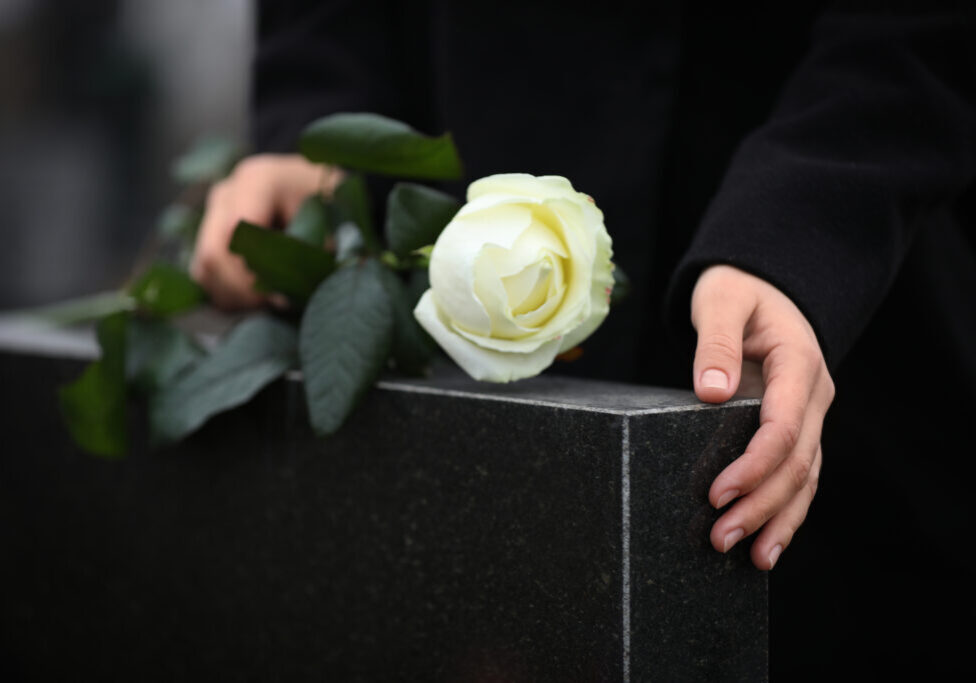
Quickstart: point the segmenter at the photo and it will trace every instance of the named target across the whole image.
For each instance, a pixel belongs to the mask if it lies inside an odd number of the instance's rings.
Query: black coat
[[[553,370],[663,385],[689,386],[694,334],[688,320],[690,290],[703,266],[728,262],[767,279],[792,298],[815,328],[837,384],[837,398],[825,424],[823,480],[808,521],[772,575],[772,669],[793,679],[835,671],[841,656],[854,656],[866,672],[971,668],[965,660],[976,612],[973,564],[963,556],[975,529],[970,491],[976,453],[968,425],[976,410],[976,28],[972,10],[913,10],[907,2],[894,11],[823,9],[815,3],[769,3],[767,7],[715,10],[694,2],[649,4],[540,2],[278,2],[261,7],[254,87],[255,141],[260,150],[294,151],[299,130],[313,118],[336,111],[373,111],[399,118],[426,132],[454,131],[470,180],[499,171],[565,175],[603,208],[618,262],[633,281],[633,293],[586,345],[582,362]],[[954,615],[966,621],[964,631],[948,624]]]

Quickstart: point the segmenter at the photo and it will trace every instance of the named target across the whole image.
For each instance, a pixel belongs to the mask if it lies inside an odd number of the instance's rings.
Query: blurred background
[[[252,41],[252,2],[243,0],[0,0],[0,305],[0,309],[36,305],[117,287],[125,281],[164,209],[179,191],[169,172],[173,159],[201,139],[215,134],[243,144],[246,139],[248,78]]]

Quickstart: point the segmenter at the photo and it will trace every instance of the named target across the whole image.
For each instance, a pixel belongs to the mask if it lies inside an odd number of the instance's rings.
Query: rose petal
[[[507,382],[537,375],[552,363],[559,348],[559,341],[555,340],[539,346],[535,351],[527,353],[505,353],[480,347],[451,330],[437,307],[431,290],[427,290],[421,298],[413,312],[418,322],[435,340],[455,362],[473,378],[477,380],[499,382]]]
[[[469,186],[467,195],[469,202],[486,195],[503,195],[540,200],[556,197],[560,197],[578,201],[577,196],[582,197],[581,193],[576,192],[568,180],[559,176],[544,176],[538,177],[527,174],[513,173],[509,174],[499,174],[480,179],[474,182]]]
[[[545,303],[548,293],[552,290],[550,286],[554,270],[552,260],[544,256],[517,273],[501,278],[512,311],[517,317],[538,309]]]
[[[545,295],[544,303],[536,309],[515,316],[516,323],[524,328],[540,328],[551,318],[555,311],[562,302],[566,289],[563,265],[564,260],[558,257],[550,259],[552,266],[552,273],[548,282],[549,291]]]
[[[609,311],[609,300],[613,285],[612,243],[605,230],[601,230],[596,237],[597,253],[594,266],[590,291],[590,310],[589,317],[577,327],[567,333],[564,337],[560,349],[560,353],[578,345],[593,333],[604,320]]]
[[[489,312],[475,294],[476,263],[484,245],[494,244],[502,248],[510,248],[532,221],[532,213],[524,207],[512,204],[492,208],[471,214],[463,218],[455,218],[441,233],[432,251],[429,272],[432,287],[437,293],[437,304],[454,322],[468,330],[480,334],[491,334],[492,326]]]
[[[541,206],[532,207],[536,215],[544,214],[548,222],[558,228],[562,242],[567,246],[569,257],[566,261],[565,290],[561,296],[562,302],[558,309],[539,327],[534,330],[531,336],[547,340],[552,339],[574,329],[590,316],[590,278],[593,271],[593,257],[596,251],[594,240],[588,236],[580,224],[584,218],[574,204],[566,200],[548,200]]]
[[[507,285],[505,281],[521,272],[531,272],[534,266],[541,263],[548,264],[567,255],[568,251],[560,237],[545,223],[539,220],[534,212],[530,212],[531,222],[508,249],[492,244],[485,244],[474,265],[474,292],[490,319],[490,333],[460,325],[479,336],[489,336],[502,339],[519,339],[535,333],[535,328],[524,326],[516,316],[520,313],[527,313],[544,305],[544,297],[550,290],[547,282],[537,301],[529,301],[525,308],[517,310],[530,294],[531,290],[521,291],[517,285]],[[498,206],[490,210],[491,216],[504,217],[513,207],[509,206],[503,212]],[[470,219],[490,211],[486,210],[480,214],[471,214]],[[525,285],[531,288],[537,284],[533,281]],[[549,318],[536,316],[540,322]],[[544,342],[557,335],[549,334]],[[438,284],[432,283],[439,295]],[[450,310],[445,308],[444,312],[450,317]],[[562,288],[553,288],[553,291],[562,292]],[[561,277],[562,269],[555,269]]]

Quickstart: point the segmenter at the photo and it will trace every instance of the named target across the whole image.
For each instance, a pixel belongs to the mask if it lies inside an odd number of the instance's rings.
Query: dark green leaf
[[[618,304],[626,298],[630,290],[630,281],[622,269],[618,265],[614,264],[613,272],[614,282],[613,288],[610,297],[610,306]]]
[[[227,175],[241,155],[241,151],[238,145],[231,140],[217,136],[212,136],[201,139],[189,150],[174,161],[171,167],[171,174],[176,182],[185,184],[213,182]]]
[[[156,263],[130,287],[130,292],[135,299],[139,308],[154,314],[166,316],[186,311],[200,304],[206,298],[203,289],[182,270],[164,263]]]
[[[394,326],[392,306],[381,280],[383,266],[371,260],[363,264],[341,269],[322,283],[310,300],[302,320],[299,345],[308,407],[313,428],[320,434],[332,434],[339,428],[381,372],[389,355]]]
[[[407,284],[408,301],[410,302],[411,308],[415,308],[417,303],[421,297],[430,287],[429,271],[425,268],[412,270],[408,279]]]
[[[202,217],[202,211],[179,203],[169,205],[160,216],[157,225],[158,234],[164,239],[181,239],[190,240],[195,236]]]
[[[435,138],[423,135],[401,122],[371,113],[343,113],[320,118],[304,129],[300,141],[300,151],[313,162],[336,164],[346,168],[381,174],[415,178],[444,179],[458,179],[462,173],[461,164],[450,133]]]
[[[321,196],[316,194],[306,198],[284,232],[290,236],[316,247],[322,248],[327,237],[333,234],[340,221],[335,207],[330,203],[324,202]]]
[[[102,353],[100,359],[88,365],[81,376],[75,381],[62,387],[59,392],[60,406],[68,428],[75,443],[84,450],[92,454],[108,458],[119,458],[124,456],[127,450],[126,402],[125,381],[125,356],[127,313],[119,312],[104,318],[98,325],[97,334]]]
[[[129,323],[127,332],[126,375],[130,384],[139,390],[147,393],[161,388],[181,372],[204,357],[204,351],[185,333],[165,320],[132,318]]]
[[[150,399],[150,426],[154,441],[163,443],[178,440],[198,429],[211,416],[245,403],[262,388],[294,366],[296,358],[296,332],[290,325],[265,315],[258,315],[247,319],[233,329],[225,341],[211,353],[160,390]]]
[[[434,243],[440,233],[461,207],[461,203],[451,196],[439,191],[420,185],[408,183],[398,183],[389,194],[387,207],[385,231],[388,246],[398,255],[404,256],[417,249]]]
[[[406,374],[415,375],[425,375],[430,360],[436,349],[436,345],[415,319],[413,311],[416,301],[397,274],[386,267],[380,269],[381,280],[392,305],[394,318],[394,332],[392,350],[392,356],[397,369]]]
[[[305,302],[321,281],[334,270],[334,257],[329,253],[283,233],[266,229],[241,221],[237,226],[230,243],[229,250],[242,256],[250,270],[257,276],[257,288],[270,292],[279,292],[299,302]]]
[[[362,176],[358,174],[349,174],[335,190],[333,201],[347,219],[353,222],[359,229],[367,248],[375,253],[379,250],[379,244],[374,227],[372,215],[371,203],[366,183]]]

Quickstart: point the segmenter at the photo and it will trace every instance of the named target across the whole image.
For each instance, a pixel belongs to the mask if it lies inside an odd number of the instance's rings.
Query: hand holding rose
[[[225,309],[245,309],[259,306],[267,298],[254,291],[254,276],[246,267],[242,259],[228,250],[232,234],[239,220],[245,220],[256,225],[269,226],[277,219],[287,223],[294,215],[305,198],[319,190],[330,192],[338,181],[339,172],[307,161],[299,155],[282,155],[264,154],[249,157],[240,162],[229,177],[215,184],[208,195],[205,215],[199,229],[193,260],[190,269],[192,276],[207,289],[214,303]]]

